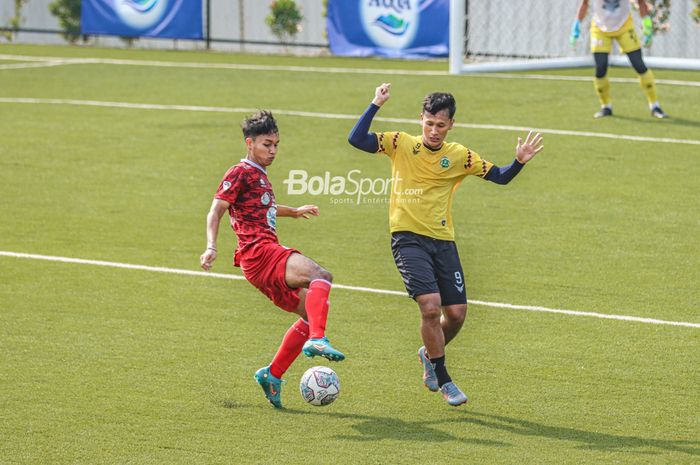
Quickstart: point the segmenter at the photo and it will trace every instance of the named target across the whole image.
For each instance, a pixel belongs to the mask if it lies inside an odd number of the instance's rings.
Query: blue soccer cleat
[[[332,347],[327,337],[317,338],[307,340],[302,349],[304,355],[311,358],[316,356],[320,356],[332,361],[341,361],[345,359],[345,355],[339,351]]]
[[[257,382],[262,388],[268,401],[276,408],[282,408],[281,397],[280,399],[281,392],[282,380],[271,375],[269,367],[263,367],[256,371],[254,377]]]
[[[436,393],[439,389],[438,380],[433,366],[430,360],[426,354],[426,350],[424,346],[418,350],[419,359],[423,366],[423,384],[431,391]]]
[[[441,387],[440,390],[443,396],[451,406],[458,406],[467,402],[468,400],[467,396],[452,382],[448,382]]]

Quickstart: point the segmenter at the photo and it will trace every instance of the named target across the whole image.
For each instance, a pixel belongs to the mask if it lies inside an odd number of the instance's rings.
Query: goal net
[[[591,9],[581,25],[582,35],[574,48],[569,43],[571,27],[580,2],[575,0],[450,0],[450,72],[455,74],[473,72],[508,71],[593,66],[589,37]],[[644,49],[645,60],[651,67],[700,70],[700,27],[692,17],[697,0],[674,0],[665,2],[657,1],[648,2],[654,4],[670,3],[670,9],[657,8],[654,12],[656,32],[651,47]],[[628,66],[627,58],[616,47],[610,55],[610,64],[614,66]],[[633,6],[633,16],[637,29],[641,32],[641,19]],[[666,18],[662,20],[663,13],[669,13]]]

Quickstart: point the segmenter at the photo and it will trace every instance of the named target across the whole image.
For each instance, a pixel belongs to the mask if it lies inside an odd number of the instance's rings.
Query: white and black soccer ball
[[[304,400],[310,404],[316,406],[323,406],[328,405],[333,402],[339,397],[340,391],[340,383],[338,375],[330,368],[323,366],[316,366],[307,370],[302,377],[300,381],[300,391]]]

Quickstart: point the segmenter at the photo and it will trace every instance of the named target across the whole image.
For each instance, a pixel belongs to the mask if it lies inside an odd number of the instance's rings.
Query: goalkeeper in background
[[[574,45],[581,34],[581,22],[587,14],[589,3],[592,3],[593,17],[590,30],[591,34],[591,45],[596,67],[594,83],[596,92],[601,103],[601,110],[594,114],[595,119],[613,115],[611,94],[609,81],[607,77],[608,57],[611,50],[613,38],[617,41],[622,51],[627,54],[631,64],[639,75],[641,87],[647,99],[652,116],[658,118],[666,118],[667,116],[660,107],[657,98],[656,84],[652,71],[646,67],[642,57],[641,49],[642,45],[636,32],[630,10],[630,4],[627,0],[581,0],[576,19],[572,25],[571,44]],[[643,26],[644,45],[649,46],[652,40],[653,32],[653,26],[646,0],[636,0],[638,4]]]

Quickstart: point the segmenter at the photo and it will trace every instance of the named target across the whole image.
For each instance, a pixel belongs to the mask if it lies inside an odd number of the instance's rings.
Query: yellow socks
[[[644,74],[639,74],[640,85],[645,95],[650,106],[654,105],[657,101],[657,94],[655,80],[652,72],[649,68]]]
[[[610,107],[612,102],[610,90],[610,84],[607,76],[600,78],[594,78],[594,82],[595,90],[598,96],[601,103],[601,106]],[[651,72],[648,70],[647,74]],[[653,76],[652,78],[652,84],[653,82]]]

